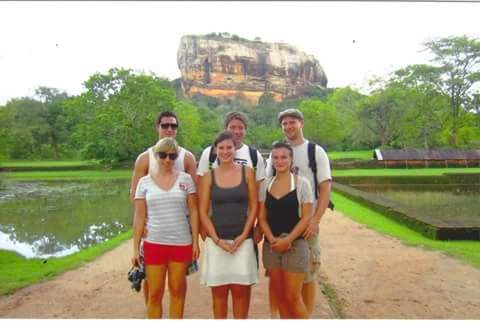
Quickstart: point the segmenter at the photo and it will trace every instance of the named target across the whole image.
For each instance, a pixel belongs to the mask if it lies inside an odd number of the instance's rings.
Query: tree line
[[[113,68],[107,72],[94,74],[83,83],[85,90],[79,95],[71,96],[55,88],[39,87],[33,96],[12,99],[0,108],[0,159],[96,159],[108,164],[132,160],[158,138],[154,126],[155,117],[161,111],[174,110],[180,119],[179,143],[198,153],[209,144],[222,127],[223,114],[233,109],[245,112],[250,120],[246,141],[260,148],[269,149],[272,142],[283,137],[275,115],[286,107],[300,108],[306,119],[304,131],[305,136],[331,150],[370,149],[380,147],[403,148],[480,148],[480,103],[479,99],[480,63],[480,41],[463,36],[445,38],[424,43],[424,48],[432,55],[431,64],[411,65],[395,71],[385,79],[375,79],[370,82],[371,92],[366,95],[353,88],[308,88],[302,98],[289,99],[277,104],[267,92],[261,97],[257,106],[248,106],[240,93],[233,101],[223,101],[198,94],[189,99],[182,97],[178,80],[170,81],[150,73],[140,73],[129,69]]]

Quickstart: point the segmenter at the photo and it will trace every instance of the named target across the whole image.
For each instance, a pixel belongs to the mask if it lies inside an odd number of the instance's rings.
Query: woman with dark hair
[[[233,134],[227,131],[219,134],[213,145],[217,154],[218,166],[201,176],[199,185],[200,199],[199,209],[201,222],[208,236],[205,241],[203,264],[201,264],[201,283],[211,287],[212,291],[213,310],[214,318],[227,318],[228,310],[228,296],[231,291],[232,297],[234,318],[247,319],[251,294],[251,285],[258,281],[257,265],[252,237],[253,225],[256,217],[257,199],[256,181],[254,171],[249,167],[234,163],[235,149],[235,143]],[[210,205],[211,203],[211,216],[209,216]]]
[[[162,303],[166,279],[168,274],[168,285],[170,296],[169,318],[183,318],[186,290],[186,275],[188,264],[199,257],[198,232],[199,225],[195,185],[190,175],[174,168],[175,161],[178,157],[179,147],[174,138],[162,138],[153,148],[158,166],[150,173],[140,179],[135,194],[135,209],[132,264],[140,266],[140,246],[141,238],[145,233],[143,247],[146,276],[148,283],[147,312],[148,318],[162,318]]]
[[[308,269],[309,254],[307,241],[303,239],[302,234],[308,226],[313,200],[313,196],[309,182],[306,178],[292,174],[291,169],[293,158],[292,148],[286,143],[278,142],[273,145],[271,155],[272,163],[275,175],[265,180],[262,184],[259,194],[259,224],[265,236],[265,241],[263,247],[263,263],[268,272],[270,285],[269,289],[274,291],[274,297],[276,298],[281,318],[308,318],[308,313],[302,298],[302,289],[305,273]]]

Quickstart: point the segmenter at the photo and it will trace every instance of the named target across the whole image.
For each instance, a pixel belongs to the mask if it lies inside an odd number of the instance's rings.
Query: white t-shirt
[[[250,156],[249,149],[248,145],[243,144],[241,148],[236,151],[234,161],[239,164],[245,165],[253,168],[253,163]],[[209,157],[212,146],[209,146],[203,150],[202,154],[198,163],[197,175],[203,176],[205,172],[209,171]],[[265,177],[265,166],[264,159],[257,149],[257,158],[256,177],[256,181],[262,181]],[[216,158],[212,165],[212,168],[215,168],[219,165]]]
[[[146,175],[140,179],[136,190],[135,199],[145,199],[147,207],[147,219],[146,223],[147,233],[145,240],[152,243],[167,245],[188,245],[192,243],[189,220],[189,213],[187,203],[187,195],[196,192],[195,186],[190,175],[184,172],[178,172],[179,174],[176,181],[170,190],[162,190],[154,181],[151,175]]]
[[[313,173],[309,166],[308,153],[308,139],[304,143],[296,146],[292,146],[293,152],[293,168],[292,172],[299,175],[307,178],[312,188],[313,195],[316,196],[315,191],[318,187],[314,183]],[[317,166],[317,184],[319,184],[326,180],[331,180],[331,176],[330,163],[327,155],[322,146],[316,145],[315,154],[315,158]],[[267,163],[266,168],[267,166],[266,173],[267,177],[271,177],[272,175],[271,155],[270,153]]]

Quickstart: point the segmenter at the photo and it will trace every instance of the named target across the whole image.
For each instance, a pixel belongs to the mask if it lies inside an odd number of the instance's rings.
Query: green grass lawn
[[[445,173],[480,173],[480,167],[472,168],[420,168],[408,169],[402,168],[398,169],[394,168],[387,169],[383,168],[373,169],[332,169],[332,176],[399,176],[432,176],[441,175]]]
[[[480,241],[440,241],[429,239],[399,223],[396,222],[365,206],[359,204],[339,194],[334,192],[332,198],[335,204],[337,210],[343,213],[355,221],[381,233],[392,236],[404,242],[405,244],[443,252],[468,263],[480,269]]]
[[[73,170],[51,171],[42,171],[20,172],[7,172],[0,174],[0,178],[1,177],[18,180],[70,180],[93,179],[124,179],[131,178],[132,170],[120,169],[116,170]]]
[[[97,165],[99,161],[83,160],[18,160],[14,161],[0,161],[0,167],[15,167],[19,168],[26,167],[33,167],[44,168],[48,167],[52,168],[59,167],[77,167]]]
[[[369,150],[365,150],[347,151],[337,151],[327,152],[327,154],[330,160],[346,159],[365,160],[371,160],[373,157],[373,149]]]
[[[26,259],[11,251],[0,250],[0,295],[9,294],[20,288],[36,283],[47,280],[63,272],[77,267],[96,258],[107,251],[119,245],[132,237],[132,232],[130,231],[119,235],[112,239],[103,243],[70,255],[59,258],[37,259]],[[129,262],[125,262],[125,280],[127,284],[126,276]]]

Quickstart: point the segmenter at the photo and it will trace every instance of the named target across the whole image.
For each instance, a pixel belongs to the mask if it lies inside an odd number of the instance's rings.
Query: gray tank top
[[[224,188],[220,187],[216,184],[215,173],[215,169],[212,170],[212,187],[211,194],[212,214],[211,219],[218,235],[222,239],[226,239],[233,240],[242,233],[247,219],[248,203],[248,187],[245,178],[245,169],[242,165],[242,176],[240,184],[231,188]]]

